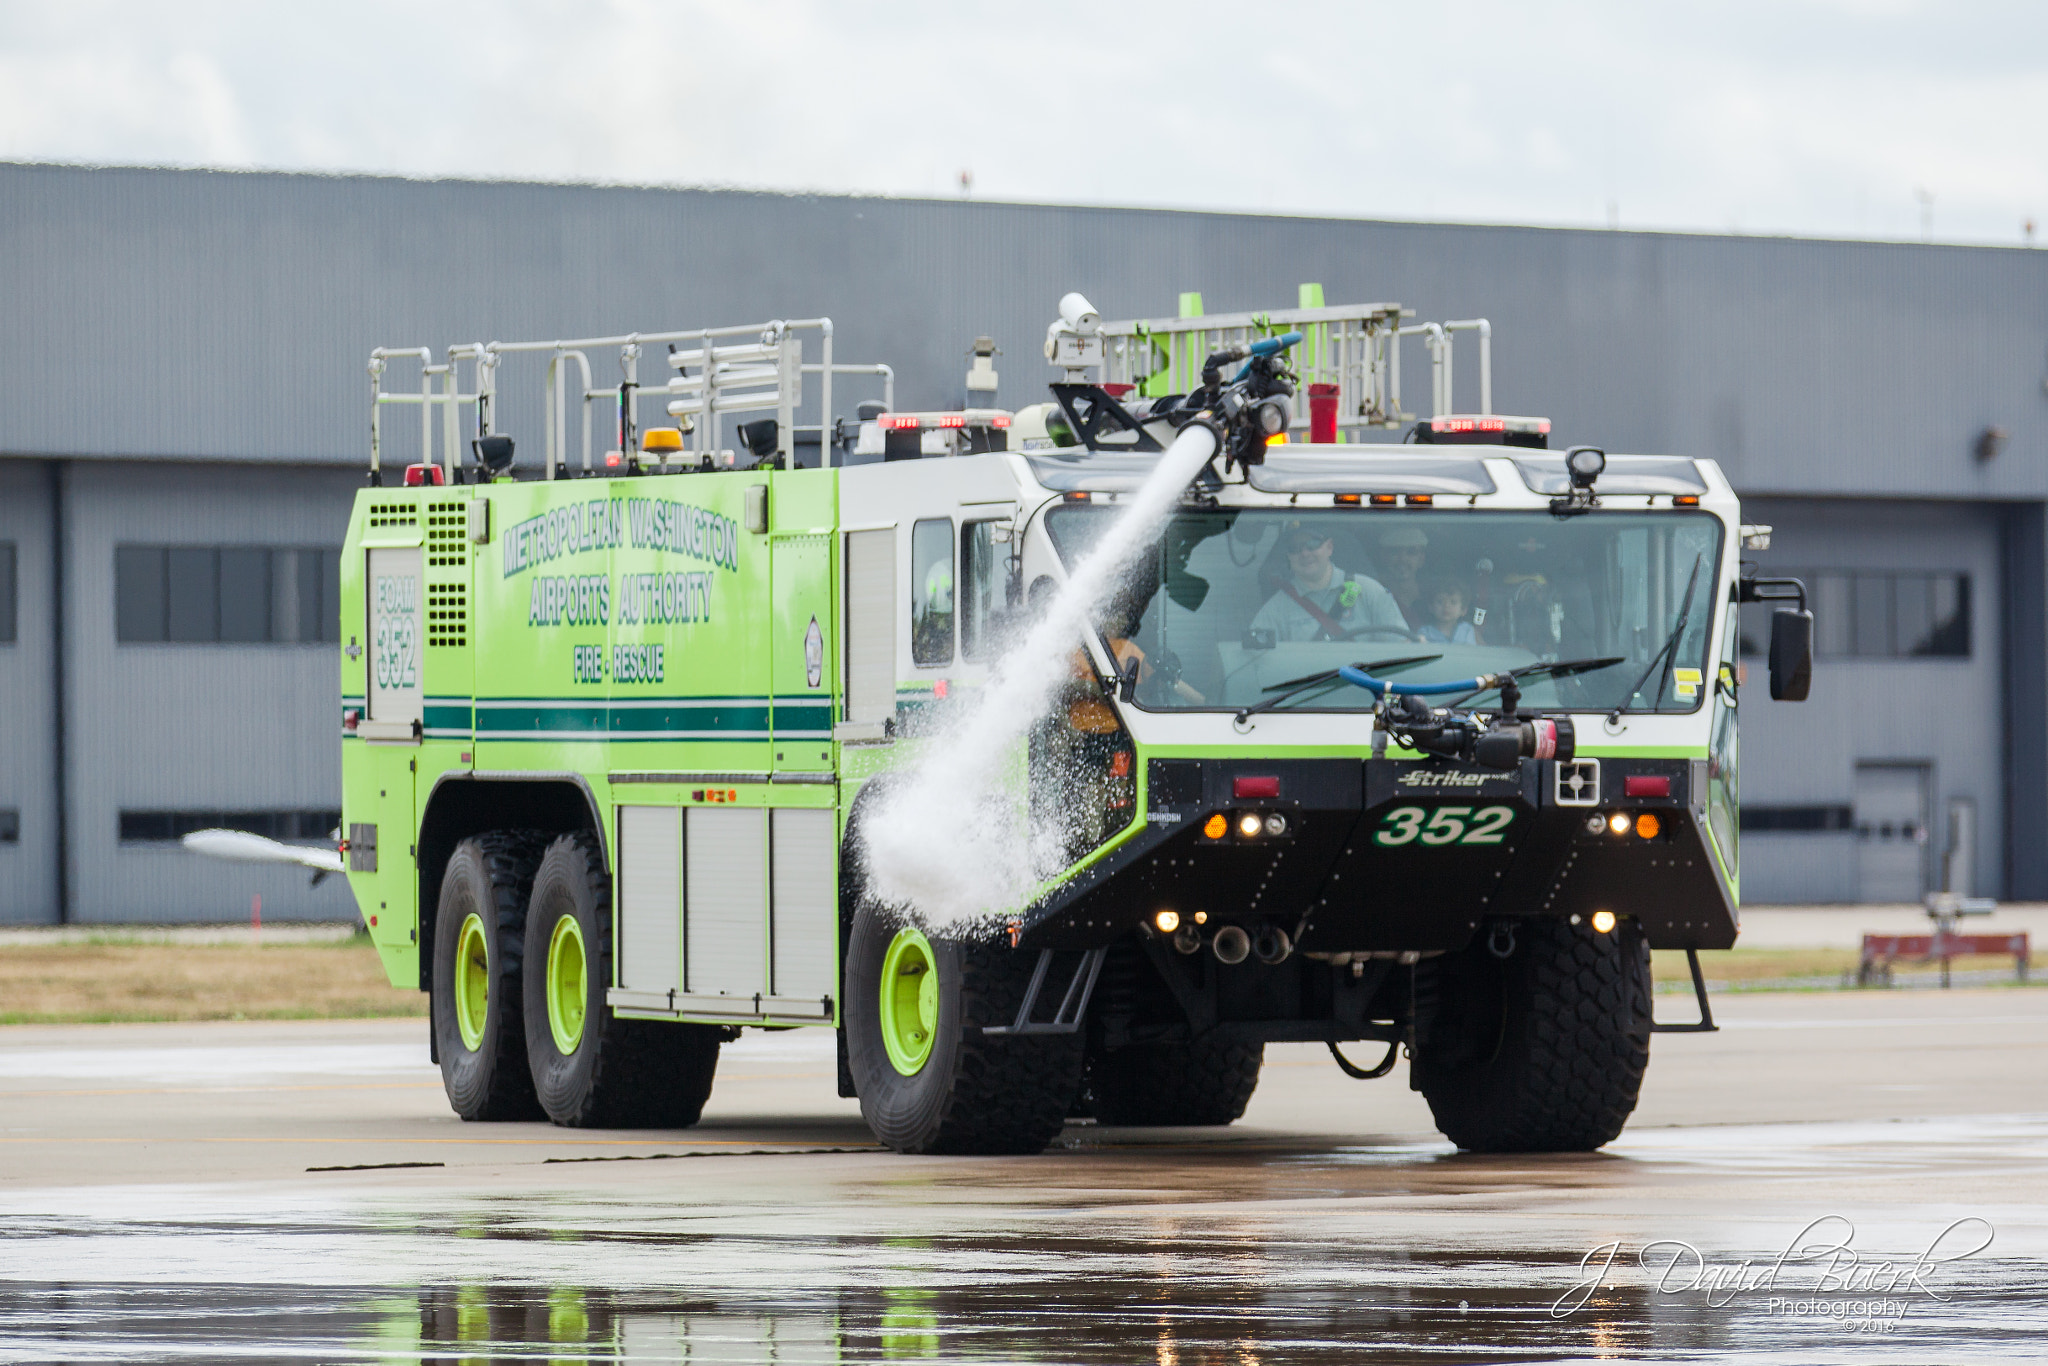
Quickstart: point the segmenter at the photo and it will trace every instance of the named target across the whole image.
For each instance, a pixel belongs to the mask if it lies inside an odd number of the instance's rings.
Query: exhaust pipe
[[[1248,957],[1252,947],[1251,938],[1244,929],[1235,925],[1225,925],[1216,931],[1211,946],[1217,959],[1227,965],[1235,965],[1243,962]]]
[[[1293,952],[1293,944],[1288,934],[1281,928],[1270,924],[1261,928],[1253,943],[1254,951],[1261,962],[1268,965],[1277,965],[1285,961]]]

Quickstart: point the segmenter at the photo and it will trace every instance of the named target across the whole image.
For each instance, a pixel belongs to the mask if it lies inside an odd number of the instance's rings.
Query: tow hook
[[[1516,946],[1515,929],[1513,922],[1504,920],[1494,922],[1487,943],[1488,952],[1497,959],[1506,960],[1514,954]]]

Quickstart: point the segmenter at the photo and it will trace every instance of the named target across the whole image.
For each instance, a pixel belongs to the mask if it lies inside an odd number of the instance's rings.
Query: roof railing
[[[385,438],[382,413],[387,405],[419,405],[421,412],[421,464],[441,463],[445,480],[453,484],[462,465],[463,408],[474,405],[469,428],[475,437],[492,436],[500,366],[510,356],[539,355],[547,358],[541,389],[545,480],[568,474],[570,411],[580,416],[580,470],[597,473],[592,430],[592,405],[602,404],[612,409],[611,447],[623,462],[638,469],[637,438],[643,402],[664,399],[663,413],[688,435],[687,453],[701,463],[723,452],[725,415],[773,411],[777,424],[776,455],[793,464],[806,375],[814,377],[821,465],[833,464],[832,394],[834,376],[881,378],[884,404],[894,407],[894,372],[887,365],[835,363],[833,323],[823,317],[724,327],[547,341],[470,343],[449,346],[440,361],[429,347],[379,347],[367,363],[371,389],[370,482],[381,485]],[[667,380],[643,385],[639,367],[648,346],[666,346]],[[419,390],[385,389],[392,362],[419,362]],[[599,385],[593,375],[592,354],[615,348],[621,377],[615,384]],[[805,360],[806,334],[815,334],[815,360]],[[469,389],[461,385],[463,365],[469,366]]]

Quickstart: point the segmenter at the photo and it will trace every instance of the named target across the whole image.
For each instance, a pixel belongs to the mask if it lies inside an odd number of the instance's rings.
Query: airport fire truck
[[[1766,543],[1713,461],[1551,447],[1547,420],[1494,414],[1486,322],[1421,323],[1395,303],[1109,322],[1069,294],[1045,342],[1061,380],[1031,408],[898,412],[887,367],[835,361],[828,319],[554,342],[378,350],[370,360],[370,483],[356,497],[343,560],[341,695],[346,873],[392,982],[430,993],[432,1043],[453,1109],[469,1120],[547,1117],[562,1125],[687,1126],[700,1116],[722,1046],[744,1027],[835,1029],[840,1081],[883,1143],[906,1152],[1037,1152],[1078,1115],[1106,1125],[1225,1125],[1243,1114],[1270,1042],[1324,1043],[1349,1076],[1385,1076],[1403,1053],[1444,1134],[1469,1150],[1587,1150],[1614,1139],[1634,1106],[1653,1030],[1713,1028],[1695,956],[1698,1023],[1653,1023],[1648,949],[1725,949],[1737,935],[1737,602],[1771,600],[1771,695],[1804,698],[1812,624],[1796,581],[1759,579],[1740,552]],[[1060,698],[1017,744],[1016,801],[1058,817],[1057,869],[1019,903],[940,925],[872,890],[862,823],[953,709],[971,706],[1024,628],[1175,451],[1207,455],[1081,635]],[[1453,344],[1477,342],[1477,411],[1453,412]],[[1402,410],[1403,347],[1427,352],[1429,414]],[[883,387],[852,421],[834,411],[834,388]],[[992,346],[979,346],[969,393],[990,389]]]

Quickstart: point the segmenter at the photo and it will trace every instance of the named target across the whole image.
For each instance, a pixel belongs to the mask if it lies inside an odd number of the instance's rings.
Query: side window
[[[925,666],[950,664],[954,657],[954,569],[953,524],[949,518],[919,520],[913,524],[911,590],[912,650],[914,664]]]
[[[1734,613],[1730,615],[1711,693],[1715,717],[1709,762],[1708,811],[1710,826],[1731,876],[1738,870],[1739,800],[1738,771],[1737,688],[1740,629]]]
[[[963,530],[961,550],[960,620],[960,651],[964,660],[983,661],[995,655],[993,628],[996,615],[1007,607],[1007,548],[996,541],[996,531],[1004,522],[986,519],[968,524]]]

